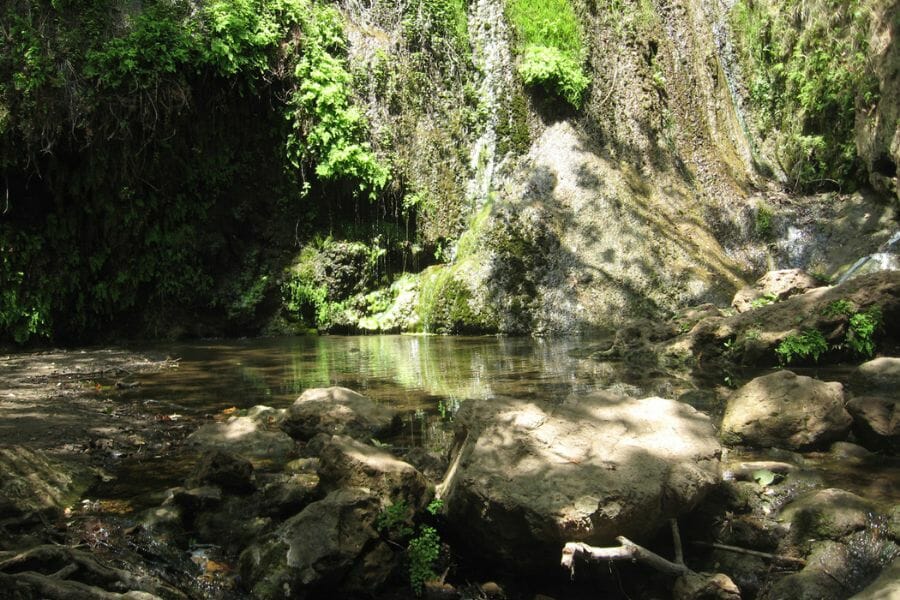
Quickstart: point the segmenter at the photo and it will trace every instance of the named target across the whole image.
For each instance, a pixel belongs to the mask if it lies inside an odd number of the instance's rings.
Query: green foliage
[[[138,4],[101,0],[16,0],[0,7],[0,17],[10,43],[0,44],[0,169],[10,194],[0,233],[2,291],[0,295],[0,340],[26,341],[33,336],[78,338],[116,326],[133,335],[158,335],[175,313],[218,314],[217,318],[244,321],[252,317],[271,284],[265,278],[266,268],[316,208],[297,202],[311,189],[304,174],[314,170],[319,179],[355,183],[357,190],[374,197],[391,175],[367,143],[367,124],[353,104],[339,13],[308,0],[215,0],[198,4],[180,0],[148,0]],[[301,287],[290,292],[297,304],[317,297],[319,290]],[[262,241],[267,248],[246,265],[247,246]],[[330,304],[317,311],[324,320],[339,309]]]
[[[840,299],[832,302],[823,310],[823,315],[829,317],[836,317],[853,314],[855,312],[852,303],[845,299]]]
[[[434,566],[441,553],[441,541],[436,529],[427,525],[420,525],[417,536],[410,540],[407,550],[409,565],[409,574],[411,587],[418,597],[423,593],[425,582],[436,579],[439,575],[434,571]]]
[[[316,174],[323,179],[349,178],[358,181],[358,190],[367,193],[373,200],[386,183],[390,174],[389,169],[376,158],[369,143],[365,141],[366,124],[362,114],[352,103],[350,95],[351,77],[338,54],[343,51],[344,43],[339,12],[327,7],[314,7],[315,18],[304,24],[304,52],[295,69],[295,76],[299,86],[288,101],[294,112],[293,128],[295,134],[288,139],[287,149],[293,163],[298,168],[304,160],[312,158],[316,161]]]
[[[824,316],[833,318],[840,317],[847,317],[847,331],[844,343],[837,346],[840,348],[845,346],[850,348],[856,355],[866,358],[873,357],[875,350],[874,335],[881,326],[883,318],[881,308],[875,305],[864,311],[859,311],[849,300],[839,299],[830,303],[823,312]]]
[[[541,86],[563,98],[577,109],[581,106],[583,95],[591,81],[581,68],[586,55],[580,23],[569,0],[506,0],[507,16],[513,25],[517,36],[517,51],[520,57],[517,72],[526,85]]]
[[[582,96],[591,81],[582,71],[578,61],[563,53],[558,48],[536,45],[529,45],[524,50],[517,70],[524,84],[531,86],[541,86],[558,94],[573,106],[577,108],[581,106]]]
[[[877,99],[877,81],[868,62],[869,17],[872,4],[871,0],[759,1],[742,0],[734,5],[731,16],[743,63],[750,80],[750,100],[760,118],[758,124],[761,135],[775,139],[777,160],[796,187],[803,189],[853,185],[861,178],[854,139],[854,129],[857,109],[871,107]]]
[[[754,299],[750,304],[751,308],[758,308],[776,303],[778,300],[777,294],[771,293],[766,293],[762,297]]]
[[[779,361],[783,364],[789,364],[796,358],[804,359],[812,358],[816,363],[821,355],[828,351],[829,347],[822,333],[814,329],[807,329],[796,335],[789,335],[776,347],[775,351],[779,358]]]
[[[415,532],[410,522],[411,512],[410,508],[406,502],[401,500],[386,507],[378,516],[375,523],[376,530],[395,539],[406,538]]]
[[[772,210],[767,206],[761,203],[756,206],[756,209],[754,227],[757,237],[764,239],[770,239],[773,232],[772,228],[773,214]]]
[[[849,321],[849,327],[846,338],[847,345],[858,355],[868,358],[873,357],[875,349],[874,336],[876,330],[882,325],[882,314],[879,307],[875,306],[866,311],[856,313],[850,316]]]

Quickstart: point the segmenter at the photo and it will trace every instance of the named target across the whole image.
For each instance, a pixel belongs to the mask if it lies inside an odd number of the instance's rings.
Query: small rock
[[[398,413],[390,407],[378,403],[352,390],[341,387],[307,389],[286,411],[280,422],[281,428],[293,438],[304,441],[309,440],[319,433],[345,435],[366,441],[373,437],[382,435],[399,425]]]
[[[485,583],[480,586],[482,593],[486,595],[489,598],[495,599],[500,598],[504,598],[505,594],[501,586],[495,582],[490,581]]]
[[[866,446],[874,450],[885,450],[891,452],[900,452],[900,399],[881,396],[864,396],[852,399],[847,405],[847,409],[853,418],[853,430],[858,439]]]
[[[791,296],[803,293],[820,285],[812,276],[798,269],[785,269],[787,270],[770,271],[757,280],[754,286],[741,289],[735,296],[732,302],[732,307],[739,313],[745,312],[754,308],[753,301],[764,298],[771,298],[776,301],[784,300]]]
[[[839,459],[851,459],[862,460],[871,457],[872,453],[862,446],[848,442],[836,442],[829,448],[829,454],[833,457]]]
[[[224,450],[216,449],[203,454],[192,478],[192,482],[200,485],[209,484],[240,493],[246,493],[252,491],[255,487],[253,480],[253,466],[249,461]]]
[[[414,509],[423,507],[428,501],[426,497],[427,483],[423,475],[411,465],[400,460],[385,450],[364,444],[347,436],[335,436],[323,450],[320,460],[319,475],[322,488],[327,491],[348,487],[363,487],[371,490],[384,499],[393,502],[405,502]]]
[[[455,587],[449,584],[437,581],[428,581],[424,583],[424,596],[426,600],[454,600],[460,598],[460,594]]]
[[[673,600],[741,600],[740,590],[728,576],[720,573],[715,574],[690,573],[677,578],[673,591]]]
[[[844,490],[831,488],[805,494],[784,508],[779,516],[780,521],[791,522],[791,533],[797,540],[816,539],[839,539],[851,533],[864,529],[869,521],[870,515],[876,512],[875,507],[864,499]]]
[[[784,447],[792,449],[806,449],[842,439],[848,434],[852,419],[844,408],[844,396],[842,384],[836,382],[826,383],[782,369],[772,374],[755,378],[736,391],[729,399],[721,427],[723,441],[733,444],[744,444],[761,447]]]
[[[270,428],[266,411],[261,409],[275,410],[267,407],[258,407],[262,410],[253,416],[242,416],[232,417],[223,423],[214,423],[202,426],[188,436],[186,443],[210,450],[220,449],[244,458],[259,465],[275,463],[282,464],[291,459],[295,449],[295,443],[288,435],[279,430]]]

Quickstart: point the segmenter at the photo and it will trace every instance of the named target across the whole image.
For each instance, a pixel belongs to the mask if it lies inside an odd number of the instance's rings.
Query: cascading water
[[[705,6],[711,27],[717,57],[731,101],[734,114],[743,135],[746,146],[744,152],[750,155],[743,158],[750,164],[754,161],[756,150],[754,140],[746,121],[743,108],[746,98],[735,82],[740,81],[740,69],[738,59],[731,39],[730,28],[727,18],[728,13],[735,4],[735,0],[719,0]]]
[[[469,183],[468,194],[477,210],[484,206],[492,186],[494,175],[502,158],[497,156],[497,128],[500,118],[501,102],[512,83],[512,58],[510,54],[508,30],[505,19],[502,2],[498,0],[479,0],[472,5],[469,21],[469,29],[474,51],[474,61],[481,74],[478,91],[482,110],[486,115],[483,131],[473,145],[470,156],[473,177]]]
[[[880,246],[876,252],[863,257],[858,260],[838,279],[837,284],[843,283],[849,279],[862,268],[871,262],[875,262],[877,268],[874,270],[892,270],[900,267],[900,261],[895,253],[890,251],[893,246],[900,242],[900,231],[896,231],[884,244]]]

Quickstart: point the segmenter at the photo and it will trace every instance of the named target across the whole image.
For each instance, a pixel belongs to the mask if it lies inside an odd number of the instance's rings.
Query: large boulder
[[[857,369],[853,377],[854,386],[865,389],[873,388],[882,390],[895,392],[900,386],[900,358],[892,357],[880,357],[861,364]]]
[[[876,450],[885,450],[896,453],[900,448],[900,399],[883,396],[863,396],[855,398],[848,402],[847,409],[853,418],[853,430],[855,435],[866,447]]]
[[[709,418],[684,403],[658,398],[636,399],[599,393],[565,405],[509,399],[466,404],[457,416],[459,447],[447,475],[437,492],[445,500],[450,528],[476,552],[485,558],[499,560],[511,567],[552,569],[565,542],[581,541],[597,545],[611,544],[619,534],[645,540],[670,518],[691,509],[719,480],[720,446]]]
[[[400,460],[386,450],[365,444],[346,436],[336,436],[325,446],[320,456],[319,477],[323,490],[330,491],[346,487],[359,487],[366,488],[374,492],[385,501],[394,503],[403,501],[411,508],[422,508],[427,501],[426,496],[427,483],[425,477],[410,464]]]
[[[783,270],[770,271],[758,279],[753,287],[746,287],[739,290],[733,299],[732,306],[737,312],[742,313],[757,307],[753,303],[760,301],[766,303],[783,300],[791,296],[803,293],[820,285],[815,278],[799,269],[787,269]]]
[[[282,465],[294,456],[295,443],[292,438],[276,427],[275,423],[281,412],[265,406],[256,406],[245,415],[233,416],[224,422],[203,425],[187,437],[186,443],[207,451],[222,450],[247,460],[257,466],[275,466]]]
[[[388,433],[400,423],[397,412],[389,407],[378,403],[352,390],[342,387],[308,389],[287,409],[280,421],[281,428],[295,439],[306,441],[321,433],[332,435],[345,435],[367,441],[371,438]]]
[[[871,503],[852,493],[839,489],[829,488],[808,493],[795,500],[782,510],[779,516],[780,520],[791,524],[791,535],[799,541],[810,539],[828,539],[837,540],[857,531],[864,530],[877,510]]]
[[[849,431],[852,419],[844,407],[843,385],[836,382],[827,383],[786,370],[782,370],[765,376],[757,377],[739,389],[729,398],[721,428],[723,441],[733,444],[742,444],[761,447],[776,447],[794,449],[806,449],[823,445],[844,438]]]
[[[381,509],[381,501],[374,493],[358,488],[345,488],[331,493],[323,499],[308,506],[299,514],[287,520],[272,533],[251,546],[240,555],[240,576],[254,599],[265,600],[279,598],[338,597],[375,591],[385,583],[395,566],[393,553],[373,527]]]

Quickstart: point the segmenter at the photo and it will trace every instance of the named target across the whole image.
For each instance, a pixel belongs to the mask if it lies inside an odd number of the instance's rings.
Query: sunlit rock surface
[[[799,376],[790,371],[783,370],[772,374],[756,378],[736,391],[729,400],[721,427],[723,439],[728,442],[763,447],[776,447],[794,449],[804,449],[842,439],[848,433],[852,418],[844,408],[844,397],[843,386],[838,382],[826,383],[804,376]]]
[[[479,555],[524,568],[537,565],[553,569],[565,541],[583,541],[597,545],[611,543],[619,534],[642,539],[654,533],[667,519],[691,509],[718,480],[720,448],[710,419],[686,404],[660,398],[637,399],[597,393],[564,405],[508,399],[466,405],[459,416],[461,444],[446,478],[437,491],[445,499],[451,527],[467,545]]]

